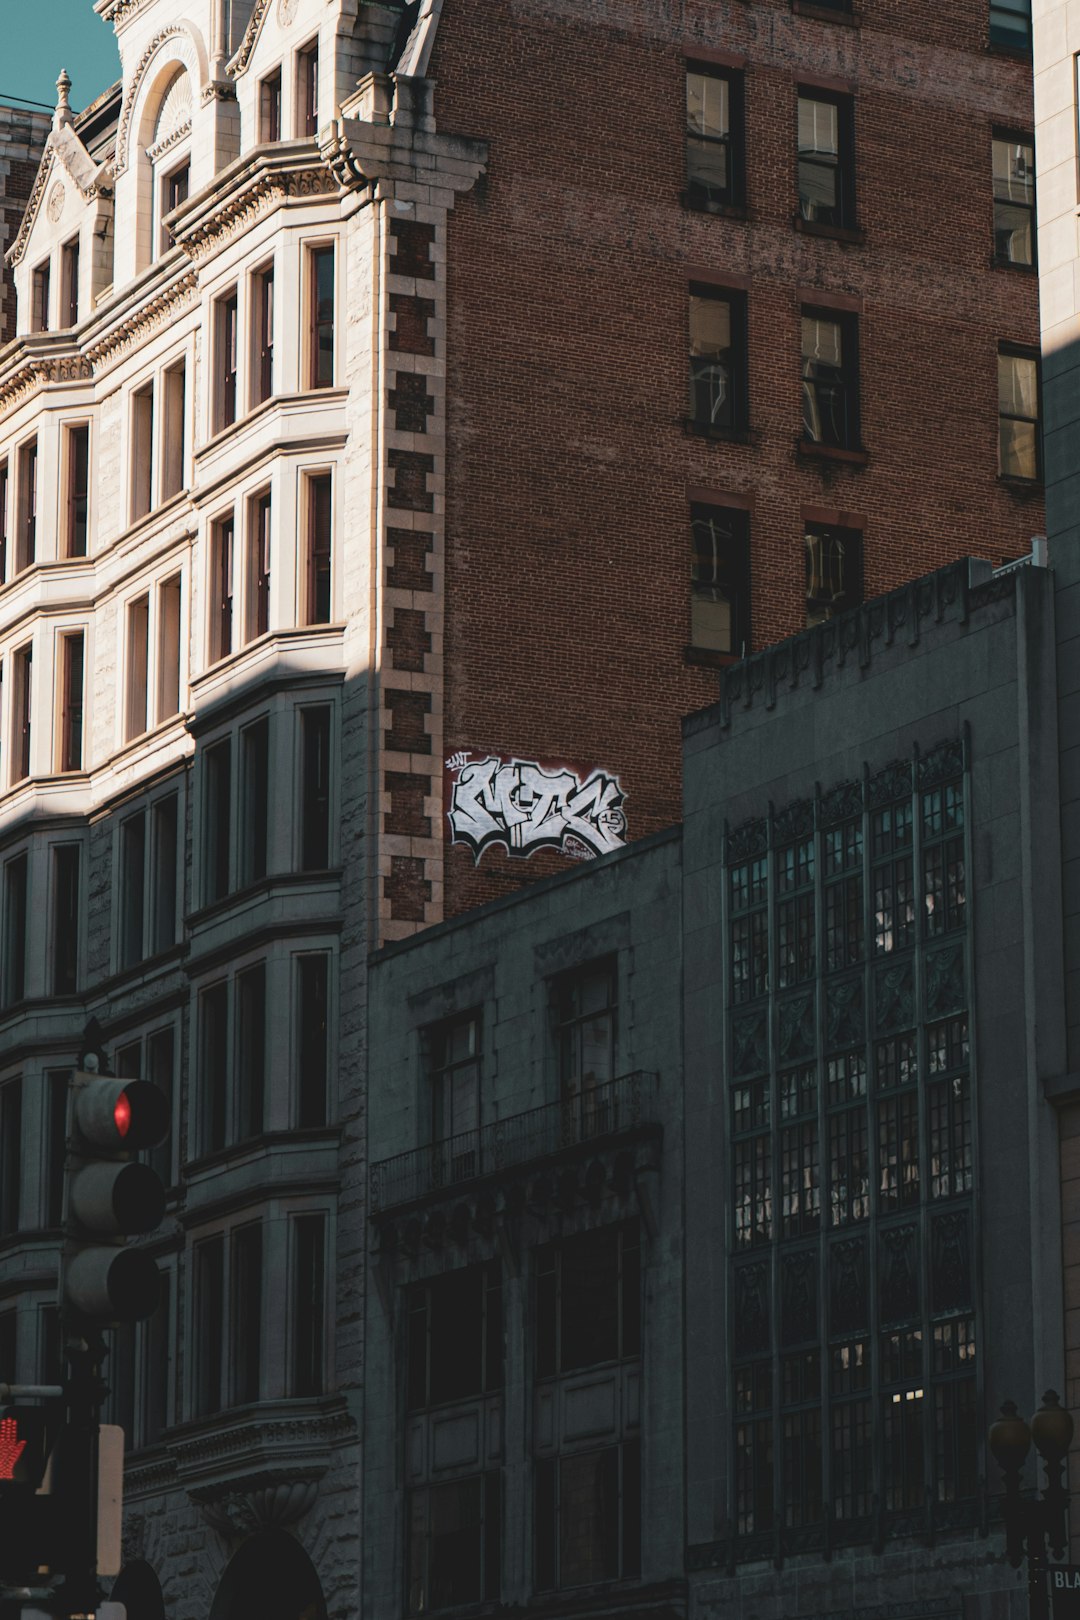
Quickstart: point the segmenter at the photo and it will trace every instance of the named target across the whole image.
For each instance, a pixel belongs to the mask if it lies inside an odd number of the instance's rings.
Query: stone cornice
[[[201,1424],[195,1432],[172,1431],[167,1447],[179,1481],[195,1501],[212,1503],[237,1491],[251,1492],[287,1480],[317,1480],[328,1469],[335,1449],[355,1438],[355,1427],[342,1398],[335,1397],[325,1403],[265,1403],[241,1413],[220,1415],[210,1424]]]
[[[327,130],[321,143],[323,159],[344,190],[378,189],[379,196],[392,196],[396,185],[421,182],[455,192],[469,191],[486,167],[488,154],[487,142],[462,136],[438,134],[419,121],[401,116],[391,125],[341,116]],[[418,81],[409,91],[421,99],[428,86]],[[396,88],[399,101],[404,92],[400,80]],[[420,154],[426,161],[421,169],[416,160]]]
[[[334,177],[309,143],[295,143],[291,151],[288,147],[266,150],[236,162],[220,174],[212,189],[198,194],[171,218],[174,241],[194,260],[199,262],[289,199],[335,194],[339,188]]]
[[[162,139],[147,149],[147,155],[151,162],[155,161],[190,134],[192,129],[192,121],[189,117]]]
[[[197,296],[197,275],[189,269],[176,281],[139,305],[86,348],[87,359],[96,371],[105,363],[139,346],[151,335],[195,303]]]

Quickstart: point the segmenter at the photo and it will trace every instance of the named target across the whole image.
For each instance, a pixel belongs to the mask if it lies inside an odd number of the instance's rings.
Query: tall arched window
[[[152,219],[152,233],[148,248],[147,261],[168,251],[172,244],[172,237],[165,222],[173,210],[186,200],[189,190],[192,113],[193,102],[190,77],[181,66],[164,79],[157,96],[152,98],[147,109],[149,115],[155,99],[157,103],[146,148],[152,191],[150,212]]]

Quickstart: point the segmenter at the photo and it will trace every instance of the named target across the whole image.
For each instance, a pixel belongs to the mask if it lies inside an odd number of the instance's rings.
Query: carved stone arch
[[[297,1539],[285,1530],[262,1531],[244,1541],[225,1568],[210,1611],[210,1620],[250,1620],[255,1615],[261,1620],[327,1620],[327,1610],[317,1570]]]
[[[186,69],[190,79],[194,98],[200,94],[209,79],[209,63],[204,41],[198,29],[190,22],[183,21],[167,26],[151,40],[135,69],[125,94],[118,124],[116,150],[116,173],[121,175],[131,164],[132,142],[152,127],[161,98],[174,79],[178,68]]]

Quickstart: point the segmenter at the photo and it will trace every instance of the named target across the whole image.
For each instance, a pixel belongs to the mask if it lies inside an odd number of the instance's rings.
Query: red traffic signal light
[[[165,1213],[165,1191],[158,1173],[133,1157],[138,1150],[159,1145],[169,1133],[168,1102],[162,1091],[145,1080],[122,1080],[76,1071],[71,1082],[70,1132],[66,1170],[65,1231],[62,1308],[83,1323],[100,1326],[143,1319],[152,1313],[158,1301],[159,1281],[155,1262],[143,1250],[123,1248],[124,1237],[154,1231]]]

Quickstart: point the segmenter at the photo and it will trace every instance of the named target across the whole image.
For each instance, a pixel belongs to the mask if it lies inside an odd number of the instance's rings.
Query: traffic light
[[[159,1145],[169,1133],[168,1106],[165,1095],[150,1082],[138,1079],[122,1080],[77,1070],[70,1081],[65,1197],[65,1240],[61,1278],[61,1310],[68,1328],[96,1329],[147,1318],[157,1306],[159,1286],[157,1266],[144,1250],[124,1246],[127,1236],[150,1232],[162,1221],[165,1205],[165,1187],[155,1171],[135,1157],[139,1150]]]

